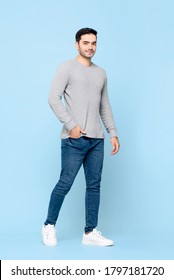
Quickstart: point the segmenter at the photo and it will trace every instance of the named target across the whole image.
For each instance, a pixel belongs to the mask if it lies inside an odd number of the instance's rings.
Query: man
[[[108,98],[107,89],[107,78],[103,69],[94,64],[91,60],[96,51],[97,39],[97,31],[90,28],[82,28],[76,34],[76,41],[75,45],[79,55],[73,60],[65,62],[59,66],[52,83],[49,98],[49,103],[52,109],[58,118],[63,124],[61,136],[61,172],[59,180],[52,192],[49,205],[47,218],[42,229],[42,233],[43,243],[48,246],[56,246],[57,242],[56,231],[55,227],[62,204],[66,195],[69,191],[82,164],[83,164],[86,182],[85,211],[86,219],[86,223],[82,240],[82,243],[88,245],[109,246],[113,245],[113,241],[106,238],[96,229],[98,221],[98,214],[100,198],[100,185],[103,162],[104,146],[104,136],[100,120],[101,118],[105,127],[111,138],[112,150],[112,155],[116,154],[119,149],[119,141],[117,135],[112,113]],[[65,104],[61,101],[64,96]]]

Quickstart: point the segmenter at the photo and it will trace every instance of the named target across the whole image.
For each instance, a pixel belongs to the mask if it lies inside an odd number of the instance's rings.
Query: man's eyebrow
[[[82,42],[87,43],[91,43],[90,42],[85,40]],[[97,42],[98,41],[93,41],[92,43],[91,41],[92,44]]]

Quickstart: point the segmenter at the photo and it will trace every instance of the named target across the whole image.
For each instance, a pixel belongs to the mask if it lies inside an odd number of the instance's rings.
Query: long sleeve
[[[102,92],[100,106],[100,115],[103,123],[107,131],[110,135],[110,137],[117,136],[117,133],[115,125],[113,116],[111,107],[109,101],[107,89],[107,78],[105,78],[105,81],[104,86]]]
[[[76,124],[68,112],[64,104],[63,103],[62,98],[68,84],[68,74],[67,69],[65,69],[64,65],[60,65],[57,70],[51,84],[50,92],[48,101],[53,111],[59,120],[61,122],[64,124],[67,130],[70,130],[76,126]]]

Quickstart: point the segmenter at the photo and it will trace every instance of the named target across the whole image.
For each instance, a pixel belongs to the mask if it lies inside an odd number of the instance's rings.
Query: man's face
[[[85,58],[92,58],[94,55],[96,51],[96,46],[97,40],[95,35],[93,34],[86,34],[81,36],[81,40],[78,42],[80,43],[76,42],[76,47],[80,55]]]

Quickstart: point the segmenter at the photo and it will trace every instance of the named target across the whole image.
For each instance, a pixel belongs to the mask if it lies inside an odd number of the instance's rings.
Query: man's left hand
[[[111,154],[114,155],[119,151],[120,145],[118,138],[119,137],[111,137],[112,150]]]

